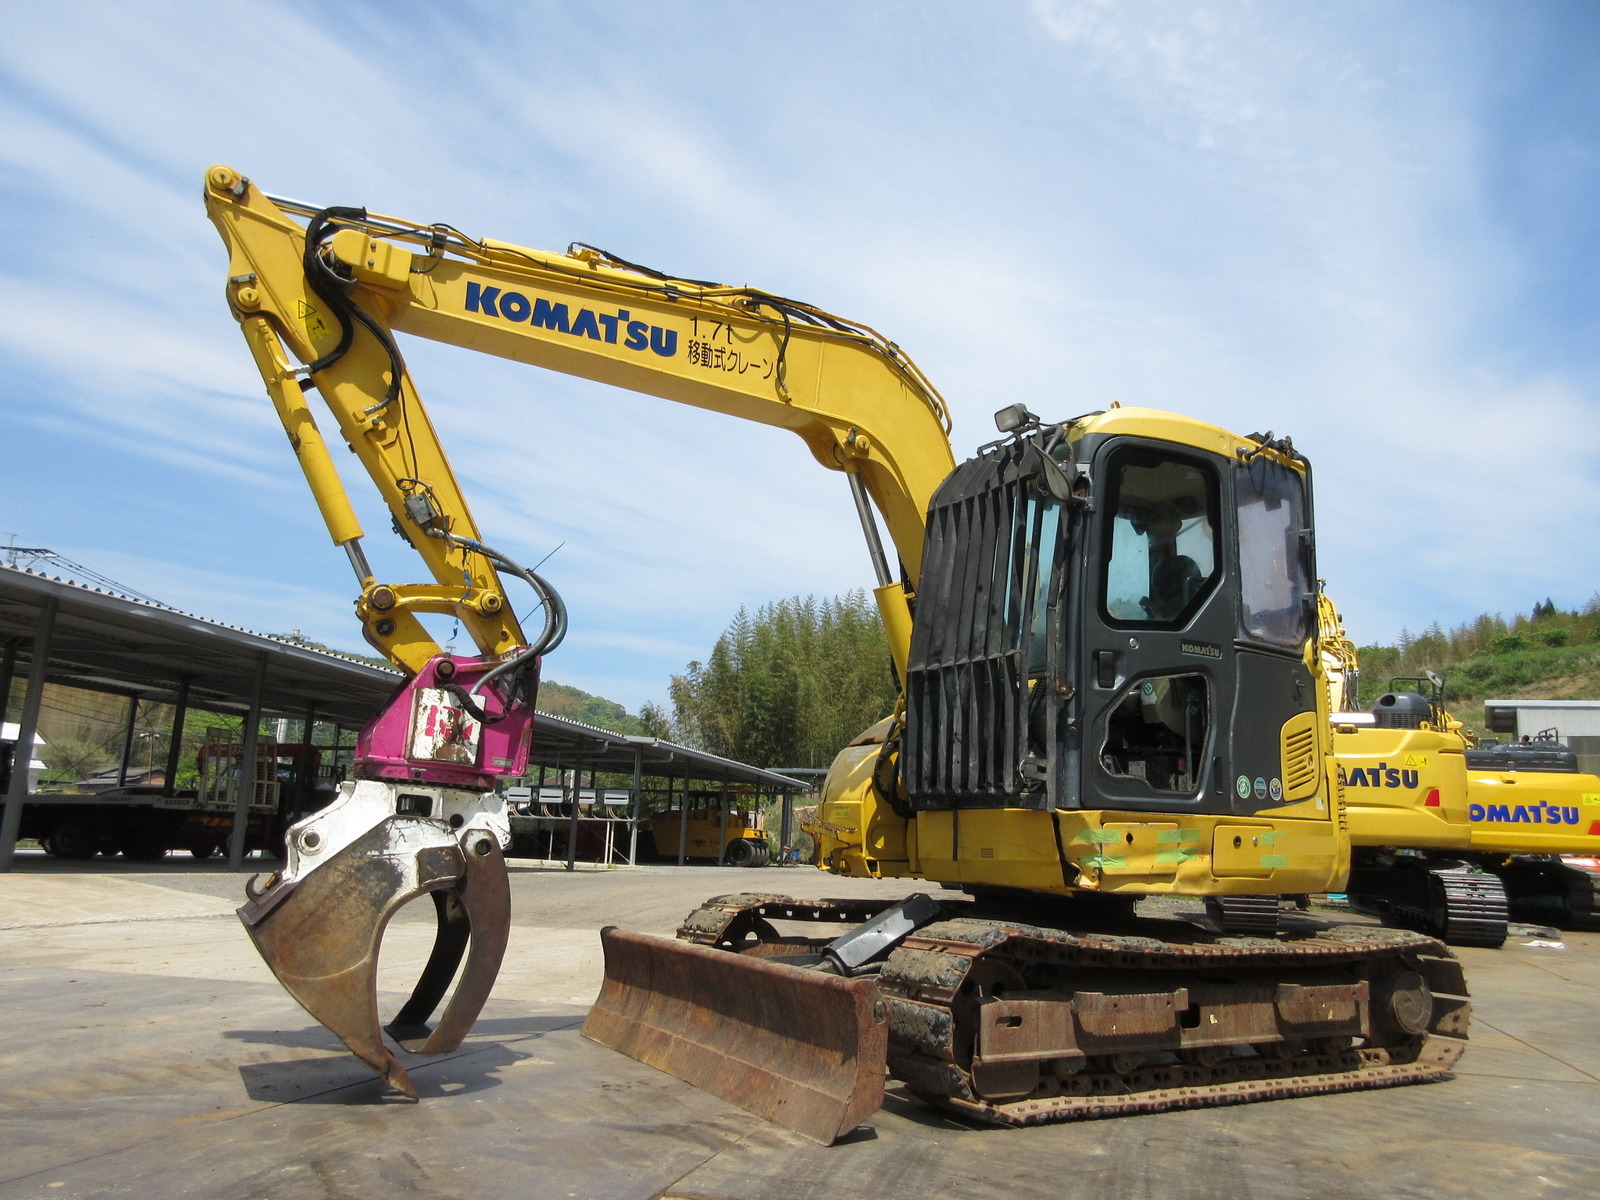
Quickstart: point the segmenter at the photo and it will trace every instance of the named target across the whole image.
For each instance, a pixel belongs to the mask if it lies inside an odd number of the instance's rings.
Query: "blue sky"
[[[958,456],[992,437],[991,412],[1016,400],[1053,419],[1121,402],[1183,411],[1241,431],[1288,432],[1317,468],[1320,567],[1358,642],[1554,601],[1582,606],[1600,584],[1600,8],[1588,3],[986,3],[236,4],[8,4],[0,55],[0,428],[0,539],[50,547],[170,604],[243,626],[360,648],[345,556],[329,544],[222,298],[226,260],[198,199],[204,168],[226,162],[277,194],[451,223],[473,234],[555,249],[577,239],[680,275],[765,287],[869,323],[910,351],[952,404]],[[574,628],[546,675],[637,707],[709,646],[741,605],[872,584],[847,490],[789,435],[446,348],[409,341],[406,353],[489,542],[532,561],[565,543],[543,568],[570,602]],[[416,578],[409,553],[367,502],[368,549],[381,576]]]

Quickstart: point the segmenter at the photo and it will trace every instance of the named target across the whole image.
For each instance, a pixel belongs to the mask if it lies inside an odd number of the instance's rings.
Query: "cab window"
[[[1102,587],[1102,614],[1113,624],[1179,628],[1188,622],[1215,587],[1221,572],[1216,538],[1220,524],[1218,490],[1214,473],[1200,463],[1145,449],[1128,448],[1111,455]]]
[[[1306,598],[1311,592],[1306,553],[1300,536],[1305,524],[1305,493],[1301,475],[1287,466],[1259,454],[1236,468],[1235,491],[1238,513],[1239,557],[1245,633],[1255,640],[1297,649],[1307,635],[1308,609]]]

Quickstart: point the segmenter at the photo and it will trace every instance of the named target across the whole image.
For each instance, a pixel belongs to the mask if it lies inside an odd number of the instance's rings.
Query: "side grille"
[[[1299,713],[1284,724],[1282,731],[1282,764],[1285,801],[1304,800],[1315,794],[1319,781],[1319,759],[1316,734],[1316,712]]]

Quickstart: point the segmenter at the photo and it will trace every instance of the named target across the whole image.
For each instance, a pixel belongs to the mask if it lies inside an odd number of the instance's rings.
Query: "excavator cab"
[[[1104,484],[1106,500],[1088,519],[1077,590],[1081,637],[1067,661],[1079,670],[1073,685],[1082,709],[1076,744],[1063,757],[1078,763],[1076,796],[1062,788],[1064,802],[1078,807],[1249,815],[1271,805],[1305,799],[1317,785],[1317,773],[1284,779],[1281,731],[1288,727],[1311,731],[1317,700],[1303,655],[1312,619],[1314,569],[1304,466],[1269,454],[1228,458],[1177,443],[1113,437],[1080,449]]]
[[[1217,445],[1209,427],[1175,418],[1131,415],[1025,429],[958,467],[933,499],[906,682],[905,751],[901,763],[907,805],[916,813],[990,808],[1249,817],[1316,796],[1321,779],[1316,746],[1317,693],[1305,653],[1316,613],[1308,467],[1284,444]],[[1007,882],[998,853],[991,883]]]

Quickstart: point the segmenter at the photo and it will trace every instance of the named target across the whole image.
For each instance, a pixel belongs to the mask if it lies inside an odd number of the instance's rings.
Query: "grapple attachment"
[[[887,1011],[871,978],[848,978],[607,926],[601,933],[605,962],[605,983],[582,1028],[583,1035],[826,1145],[851,1130],[882,1105],[888,1041]]]
[[[457,1048],[480,1012],[496,979],[509,933],[509,885],[497,830],[481,811],[452,829],[450,791],[398,794],[394,784],[364,781],[348,786],[338,803],[292,828],[286,871],[269,879],[238,912],[263,959],[291,995],[362,1060],[408,1098],[417,1094],[406,1070],[385,1044],[377,1007],[376,978],[381,938],[390,918],[403,904],[431,892],[438,920],[437,938],[428,962],[412,994],[386,1031],[415,1054],[447,1053]],[[460,978],[436,1028],[426,1024],[460,968]]]

